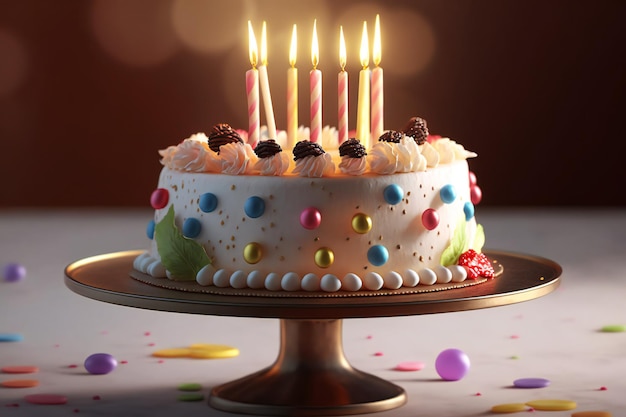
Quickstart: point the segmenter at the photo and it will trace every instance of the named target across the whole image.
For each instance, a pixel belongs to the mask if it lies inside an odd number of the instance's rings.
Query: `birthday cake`
[[[402,131],[387,131],[368,150],[355,138],[339,144],[334,129],[325,128],[321,143],[301,140],[290,150],[285,150],[284,132],[279,132],[276,139],[262,140],[252,147],[245,132],[235,130],[225,124],[216,125],[208,136],[198,133],[160,152],[163,169],[149,201],[156,212],[146,228],[151,247],[134,260],[134,269],[145,276],[179,282],[188,281],[205,288],[228,288],[292,292],[370,292],[442,285],[452,289],[457,282],[486,280],[495,276],[492,264],[481,252],[485,234],[475,218],[475,205],[482,199],[475,175],[469,170],[467,159],[477,155],[449,138],[429,135],[425,120],[414,116]],[[301,130],[298,137],[307,135]]]

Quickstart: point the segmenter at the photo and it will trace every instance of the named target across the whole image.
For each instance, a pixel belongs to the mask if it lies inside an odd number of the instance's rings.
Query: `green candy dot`
[[[183,383],[178,386],[178,390],[183,391],[200,391],[202,388],[201,384],[197,383]]]
[[[180,394],[178,397],[178,401],[189,402],[199,401],[203,401],[205,396],[201,393],[186,393],[184,394]]]
[[[626,331],[626,326],[622,325],[606,325],[601,328],[601,332],[617,333]]]

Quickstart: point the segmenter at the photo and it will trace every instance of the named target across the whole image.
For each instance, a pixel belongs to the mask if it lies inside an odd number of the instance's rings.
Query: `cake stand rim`
[[[538,298],[554,291],[560,284],[562,267],[554,261],[544,257],[523,253],[494,250],[483,251],[492,259],[498,259],[505,269],[501,276],[482,284],[463,288],[419,294],[339,298],[295,298],[257,297],[193,293],[160,288],[131,279],[132,261],[144,250],[129,250],[92,256],[72,262],[65,269],[65,285],[77,294],[100,301],[137,308],[195,314],[246,317],[306,319],[333,319],[404,316],[472,310],[512,304]]]

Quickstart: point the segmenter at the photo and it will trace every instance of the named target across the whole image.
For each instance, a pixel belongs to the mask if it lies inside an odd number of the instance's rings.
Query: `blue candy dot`
[[[367,253],[367,257],[369,262],[375,266],[380,266],[384,264],[388,261],[389,255],[388,251],[385,246],[379,245],[375,245],[370,248]]]
[[[152,240],[154,237],[155,230],[156,224],[154,220],[151,220],[148,224],[146,229],[146,233],[148,237],[148,238]]]
[[[468,220],[468,221],[474,217],[474,205],[470,202],[466,202],[464,205],[463,210],[465,214],[466,220]]]
[[[214,211],[217,207],[218,201],[217,196],[212,193],[205,193],[200,196],[199,203],[199,207],[202,211],[207,213]]]
[[[448,184],[441,188],[440,193],[440,197],[443,202],[447,204],[450,204],[455,201],[455,200],[457,196],[456,191],[453,185],[449,184]]]
[[[202,226],[199,220],[195,218],[187,218],[183,224],[182,232],[184,236],[190,238],[194,238],[198,236],[201,232]]]
[[[404,192],[402,188],[396,184],[390,184],[384,189],[383,194],[384,198],[386,202],[393,205],[397,204],[402,201],[404,196]]]
[[[254,196],[247,199],[244,206],[244,210],[246,215],[252,218],[257,218],[263,215],[265,208],[265,203],[262,197]]]

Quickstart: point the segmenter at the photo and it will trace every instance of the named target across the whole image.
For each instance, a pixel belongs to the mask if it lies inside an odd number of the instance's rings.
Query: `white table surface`
[[[345,355],[354,367],[399,384],[408,392],[408,404],[377,416],[484,416],[496,404],[551,398],[577,401],[577,411],[604,410],[626,417],[626,333],[603,333],[598,330],[608,324],[626,324],[626,210],[561,209],[489,209],[478,206],[477,219],[485,226],[488,248],[540,255],[560,263],[564,270],[561,286],[553,293],[535,300],[501,307],[463,312],[418,316],[344,320],[343,337]],[[10,262],[22,262],[29,272],[25,280],[17,283],[0,282],[0,333],[21,333],[24,341],[0,344],[0,367],[12,365],[36,365],[41,369],[38,374],[18,376],[0,373],[0,379],[37,378],[41,384],[34,388],[0,388],[0,416],[14,416],[232,416],[210,408],[206,402],[177,402],[179,383],[200,382],[207,397],[210,388],[269,366],[278,352],[279,320],[268,319],[204,316],[137,309],[104,303],[77,295],[64,286],[63,271],[69,262],[93,255],[148,247],[144,231],[152,211],[143,210],[10,210],[0,211],[0,267]],[[161,363],[150,354],[159,349],[188,346],[193,343],[229,344],[241,350],[237,358],[216,360],[167,359]],[[462,349],[471,359],[472,369],[464,379],[452,383],[440,380],[433,365],[438,352],[451,347]],[[125,363],[108,375],[90,375],[82,365],[87,355],[106,351]],[[67,405],[45,406],[28,404],[23,398],[30,393],[54,393],[68,396]],[[513,380],[525,377],[549,378],[551,386],[541,389],[511,389]],[[402,361],[424,361],[427,367],[418,372],[398,372],[391,369]],[[570,416],[572,411],[553,412],[537,411],[532,415]]]

